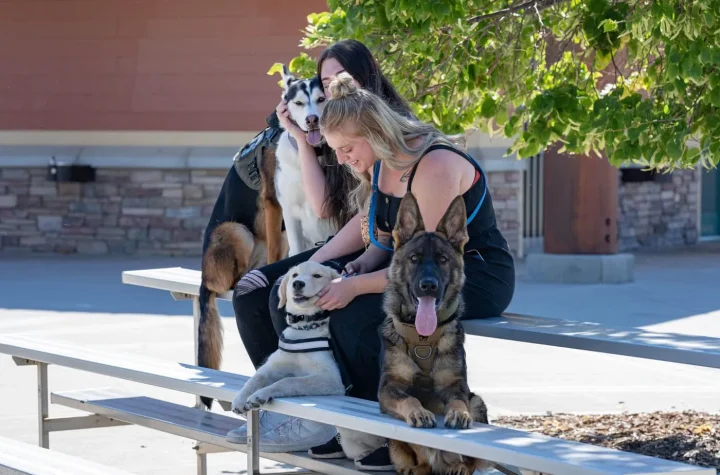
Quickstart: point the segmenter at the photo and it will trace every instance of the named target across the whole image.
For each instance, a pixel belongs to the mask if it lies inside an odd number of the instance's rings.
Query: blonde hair
[[[439,143],[455,147],[452,141],[444,134],[429,124],[410,119],[397,113],[378,96],[357,86],[350,75],[344,72],[333,79],[328,86],[329,98],[323,110],[320,120],[320,127],[323,133],[341,130],[351,130],[359,136],[367,140],[377,159],[381,160],[394,170],[410,169],[430,146]],[[350,196],[359,210],[365,209],[371,193],[371,172],[356,175],[360,181],[357,187],[352,191]],[[425,137],[418,147],[412,147],[407,143],[419,137]],[[415,157],[412,161],[400,160],[396,157],[399,153]]]

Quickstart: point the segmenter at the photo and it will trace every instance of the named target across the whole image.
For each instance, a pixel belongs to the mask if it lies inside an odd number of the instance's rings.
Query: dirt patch
[[[558,438],[575,441],[671,460],[720,469],[720,416],[691,411],[684,412],[662,412],[631,414],[591,415],[553,414],[542,416],[523,416],[503,417],[492,420],[493,424],[539,433]]]

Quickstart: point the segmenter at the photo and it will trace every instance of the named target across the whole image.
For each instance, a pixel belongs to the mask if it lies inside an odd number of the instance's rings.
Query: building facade
[[[265,126],[265,119],[281,99],[276,77],[265,73],[274,62],[287,62],[297,54],[307,14],[326,9],[324,0],[291,3],[254,0],[111,0],[100,2],[90,0],[40,1],[8,0],[0,6],[0,133],[0,254],[21,253],[199,255],[203,230],[235,152]],[[618,171],[618,236],[620,251],[683,246],[720,234],[720,182],[715,171],[686,170],[658,176],[631,169]],[[543,156],[521,161],[502,156],[510,142],[476,133],[467,137],[467,148],[485,168],[500,227],[516,257],[543,250]],[[96,180],[86,183],[58,183],[47,179],[49,160],[94,166]]]
[[[0,5],[0,65],[0,214],[0,254],[25,253],[199,255],[205,226],[235,152],[265,126],[265,119],[279,103],[278,77],[265,74],[274,62],[287,62],[301,51],[299,44],[308,13],[326,10],[325,1],[286,2],[251,0],[111,0],[100,2],[90,0],[40,1],[9,0]],[[501,158],[506,146],[480,138],[471,140],[477,157],[486,169],[502,227],[516,256],[521,253],[520,203],[522,163]],[[50,158],[60,162],[94,166],[95,180],[87,183],[58,183],[47,179]]]

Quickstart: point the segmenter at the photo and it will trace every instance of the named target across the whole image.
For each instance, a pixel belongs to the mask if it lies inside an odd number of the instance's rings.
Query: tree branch
[[[516,5],[491,13],[471,17],[467,19],[467,23],[475,23],[484,20],[498,17],[502,17],[533,6],[537,14],[538,13],[543,10],[558,4],[567,2],[569,0],[530,0],[517,5]]]

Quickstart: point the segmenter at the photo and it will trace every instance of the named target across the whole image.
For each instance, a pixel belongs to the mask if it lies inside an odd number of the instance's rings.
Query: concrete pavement
[[[178,266],[198,268],[200,259],[25,257],[0,259],[0,333],[20,333],[113,351],[133,353],[192,363],[193,353],[191,308],[189,302],[176,302],[165,292],[120,284],[121,270]],[[720,379],[716,370],[473,337],[467,340],[470,386],[485,397],[492,417],[503,414],[558,412],[601,412],[691,409],[720,412]],[[720,278],[720,252],[695,252],[637,255],[635,283],[619,285],[565,285],[525,283],[520,265],[516,294],[509,311],[554,317],[594,321],[615,325],[642,326],[650,329],[720,337],[720,299],[715,292]],[[192,441],[139,428],[124,427],[51,434],[51,448],[142,474],[194,474]],[[0,435],[30,442],[36,441],[36,407],[35,370],[27,367],[16,367],[10,358],[0,356]],[[109,386],[131,388],[191,405],[192,396],[117,381],[82,372],[50,367],[51,390]],[[239,339],[228,301],[220,304],[226,331],[225,369],[250,374],[253,369]],[[210,473],[245,473],[243,454],[215,454],[209,456]],[[51,405],[52,416],[72,415],[73,411]]]

